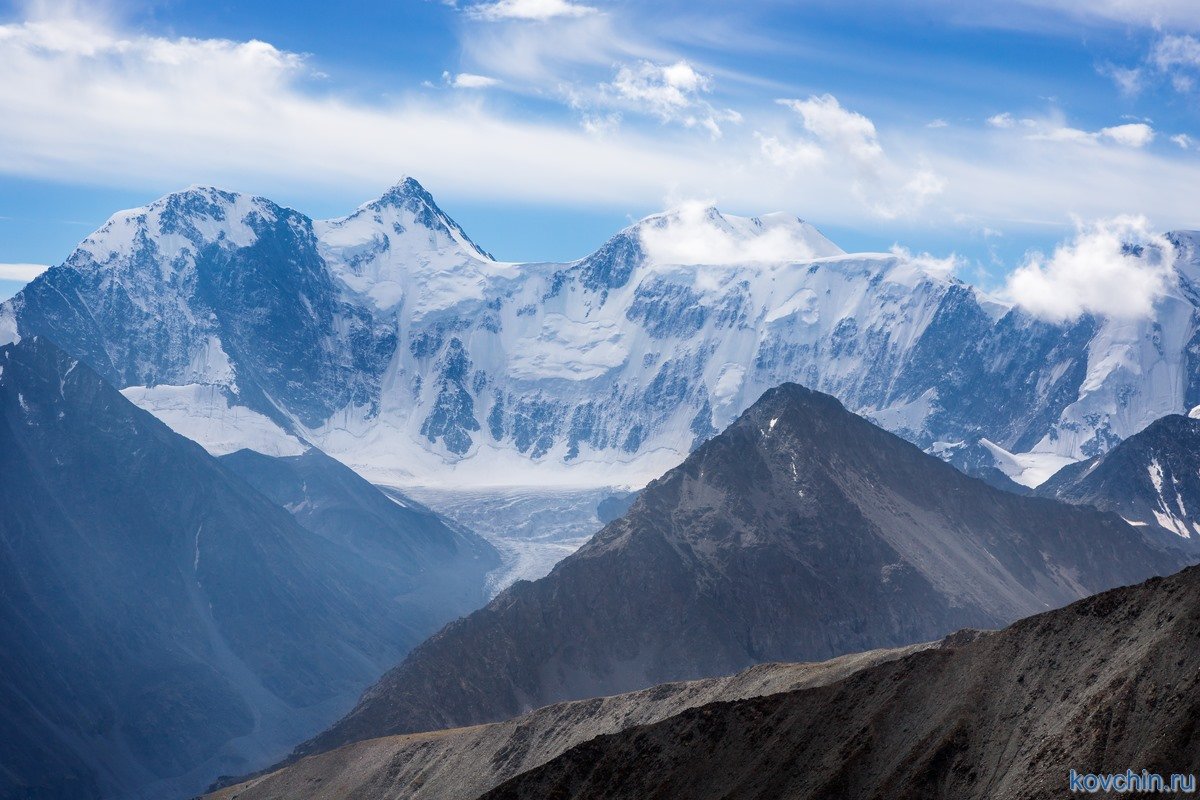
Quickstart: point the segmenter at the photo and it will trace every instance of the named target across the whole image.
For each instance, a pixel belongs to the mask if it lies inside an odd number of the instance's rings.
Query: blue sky
[[[561,0],[274,2],[115,1],[107,3],[0,3],[0,297],[10,294],[41,265],[59,262],[111,213],[197,182],[262,194],[319,218],[343,214],[407,174],[417,177],[480,244],[506,260],[564,260],[583,256],[632,219],[688,200],[710,200],[734,214],[786,211],[807,218],[847,250],[886,250],[895,244],[942,257],[956,252],[963,278],[997,286],[1036,249],[1047,250],[1082,226],[1121,215],[1144,215],[1141,231],[1200,226],[1193,187],[1200,184],[1200,4],[1175,0],[997,0],[986,5],[948,2],[620,2]]]

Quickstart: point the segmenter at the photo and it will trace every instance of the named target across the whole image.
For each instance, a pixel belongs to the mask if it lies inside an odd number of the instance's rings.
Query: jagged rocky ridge
[[[1069,796],[1068,773],[1196,773],[1200,767],[1200,568],[1190,568],[1177,575],[1115,590],[1028,619],[962,647],[929,650],[861,671],[834,685],[696,708],[659,723],[596,738],[484,795],[489,800],[536,797],[613,799],[650,797],[812,799],[936,798],[1038,800]]]
[[[825,659],[840,654],[934,639],[960,627],[995,627],[1103,589],[1173,571],[1189,560],[1158,530],[1135,529],[1113,514],[995,490],[849,412],[835,398],[789,384],[770,391],[733,424],[639,494],[631,509],[538,582],[518,582],[481,610],[445,627],[372,688],[348,716],[296,752],[302,756],[365,738],[496,721],[554,702],[626,691],[667,681],[728,674],[755,663]]]
[[[0,348],[0,664],[0,798],[156,798],[194,794],[222,773],[243,773],[271,762],[342,714],[364,688],[439,624],[479,602],[489,548],[476,541],[476,553],[452,553],[467,541],[433,526],[411,531],[395,519],[372,540],[335,520],[304,519],[310,530],[196,445],[128,401],[81,361],[65,354],[41,336]],[[416,600],[422,590],[409,562],[478,573],[479,584],[470,603],[442,598],[438,614]],[[330,472],[310,457],[295,464],[313,478]],[[339,492],[322,489],[326,501]]]
[[[1130,437],[1103,455],[1065,467],[1037,489],[1039,495],[1078,504],[1086,504],[1117,513],[1133,525],[1157,527],[1176,535],[1193,547],[1200,547],[1200,452],[1200,419],[1179,415],[1170,415],[1152,423],[1144,430]]]
[[[0,342],[42,333],[87,362],[139,404],[218,454],[247,447],[276,455],[298,455],[311,442],[379,482],[397,484],[637,486],[668,469],[772,386],[794,380],[835,395],[854,410],[926,448],[985,438],[1000,448],[1082,458],[1099,454],[1156,418],[1200,404],[1200,337],[1197,333],[1198,261],[1193,233],[1174,234],[1174,284],[1149,319],[1133,322],[1086,316],[1064,325],[1041,322],[966,285],[890,254],[844,254],[808,224],[781,214],[745,219],[709,210],[698,219],[678,211],[650,217],[619,233],[588,257],[566,264],[498,263],[468,238],[415,180],[407,179],[347,217],[319,223],[266,199],[197,187],[115,216],[68,257],[0,307]],[[727,244],[724,263],[679,264],[697,228]]]
[[[598,736],[665,719],[691,708],[714,702],[761,696],[832,683],[860,670],[932,646],[952,646],[949,641],[848,655],[818,664],[762,664],[733,676],[667,684],[626,694],[553,705],[507,721],[479,726],[369,740],[305,759],[283,770],[257,777],[214,793],[209,800],[328,800],[350,796],[358,800],[379,800],[402,797],[406,800],[472,800],[506,780],[545,763],[575,745]]]

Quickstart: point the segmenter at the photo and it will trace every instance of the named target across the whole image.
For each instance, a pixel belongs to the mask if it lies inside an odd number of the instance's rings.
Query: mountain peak
[[[387,249],[391,248],[397,236],[412,239],[412,227],[423,229],[426,233],[418,233],[408,250],[426,251],[430,250],[455,251],[469,258],[485,261],[494,261],[494,257],[472,241],[461,227],[440,208],[432,196],[418,180],[405,175],[378,198],[361,205],[350,215],[320,223],[322,238],[335,248],[361,248],[364,243],[379,243],[382,238],[387,240]]]
[[[1183,558],[1158,551],[1113,516],[994,490],[850,412],[830,396],[792,383],[769,391],[734,423],[642,491],[630,510],[538,581],[515,583],[485,608],[448,626],[384,678],[339,725],[296,751],[300,756],[360,739],[488,722],[561,700],[602,696],[665,682],[733,672],[755,663],[821,659],[843,653],[933,639],[964,627],[989,628],[1105,588],[1177,569]]]
[[[378,199],[369,204],[373,206],[399,206],[413,200],[418,200],[436,208],[436,204],[431,195],[419,181],[409,176],[403,176],[394,184]]]

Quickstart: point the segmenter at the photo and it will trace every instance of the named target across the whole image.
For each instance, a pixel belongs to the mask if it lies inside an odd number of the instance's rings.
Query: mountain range
[[[262,198],[198,186],[117,215],[0,309],[0,585],[0,798],[177,797],[281,759],[316,756],[248,788],[324,780],[322,770],[395,788],[401,774],[458,792],[610,794],[684,790],[725,762],[674,745],[731,731],[736,745],[764,742],[762,778],[726,766],[712,792],[854,792],[845,774],[814,769],[811,786],[777,770],[773,758],[793,747],[819,760],[845,730],[806,739],[786,725],[831,711],[821,692],[837,692],[849,711],[877,719],[878,680],[910,681],[910,713],[936,742],[881,728],[878,753],[907,753],[912,769],[874,763],[862,786],[972,793],[996,743],[980,730],[1020,715],[970,681],[975,669],[1002,686],[1016,673],[984,670],[987,658],[1064,650],[1087,631],[1057,616],[1047,635],[990,634],[1010,650],[993,652],[966,633],[931,649],[922,645],[961,628],[991,628],[1195,562],[1200,533],[1200,421],[1179,414],[1200,401],[1200,234],[1171,233],[1168,252],[1130,250],[1131,257],[1169,259],[1171,283],[1147,319],[1041,320],[906,253],[846,254],[808,223],[779,213],[746,219],[692,206],[642,219],[574,263],[497,262],[410,177],[346,217],[321,222]],[[986,698],[978,709],[920,705],[922,681]],[[1115,692],[1129,675],[1095,669],[1062,685],[1037,662],[1037,680],[1062,698],[1102,674]],[[661,777],[604,772],[649,744],[661,760]],[[753,665],[841,658],[826,667],[777,666],[721,679]],[[987,780],[1039,791],[1043,785],[993,773]],[[457,766],[468,752],[492,752],[490,765]],[[958,783],[942,774],[949,763],[969,773]]]
[[[348,709],[362,690],[439,625],[484,601],[484,575],[500,561],[486,542],[442,523],[427,511],[402,508],[349,470],[313,453],[273,467],[266,457],[234,458],[231,468],[130,402],[89,367],[40,336],[0,348],[0,675],[0,798],[156,798],[194,794],[223,773],[243,773],[279,759],[298,741],[319,731]],[[268,499],[263,490],[290,504],[292,513]],[[238,474],[253,473],[262,492]]]
[[[585,258],[569,263],[514,264],[496,261],[442,211],[422,186],[410,177],[346,217],[320,222],[261,198],[199,186],[114,216],[70,255],[0,307],[0,342],[42,334],[85,361],[139,405],[218,455],[249,448],[271,455],[298,455],[314,444],[379,484],[453,486],[640,486],[676,464],[773,386],[792,380],[834,395],[849,407],[926,449],[983,440],[1034,478],[1053,466],[1101,454],[1158,418],[1200,404],[1197,237],[1187,231],[1170,235],[1172,259],[1172,285],[1147,319],[1136,321],[1089,316],[1050,324],[903,254],[845,254],[809,224],[781,214],[750,218],[685,209],[649,217],[618,233]]]
[[[1114,514],[994,489],[848,411],[836,399],[791,383],[769,391],[734,423],[638,495],[631,508],[538,582],[517,582],[483,609],[450,624],[419,647],[368,691],[349,715],[297,751],[298,757],[374,737],[495,722],[554,702],[619,693],[670,681],[725,675],[762,662],[819,660],[853,652],[935,639],[962,627],[992,628],[1110,587],[1169,573],[1194,560],[1173,533],[1129,525]]]

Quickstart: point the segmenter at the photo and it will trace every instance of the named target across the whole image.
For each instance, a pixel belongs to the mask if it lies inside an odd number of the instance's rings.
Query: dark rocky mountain
[[[493,547],[473,532],[452,523],[396,489],[385,493],[345,466],[314,447],[298,457],[272,457],[245,449],[219,458],[222,463],[271,500],[289,511],[302,526],[360,557],[362,568],[357,579],[387,587],[395,602],[403,605],[405,620],[419,641],[449,620],[479,608],[488,598],[483,589],[489,573],[500,565],[500,557]]]
[[[1176,536],[1179,543],[1196,549],[1200,544],[1200,420],[1180,415],[1170,415],[1154,422],[1142,431],[1128,438],[1105,454],[1063,468],[1037,489],[1039,495],[1077,504],[1086,504],[1117,513],[1133,525],[1159,528]]]
[[[687,709],[715,702],[755,697],[834,683],[862,669],[933,646],[949,646],[947,641],[847,655],[820,663],[758,665],[734,676],[665,684],[627,694],[556,704],[500,723],[368,740],[307,758],[289,767],[215,792],[208,800],[339,800],[348,796],[360,800],[472,800],[510,778],[547,762],[571,747],[599,736],[666,719]]]
[[[769,391],[728,429],[699,448],[681,465],[643,490],[626,516],[609,525],[540,581],[516,583],[485,608],[442,629],[373,687],[347,717],[297,751],[301,756],[360,739],[497,721],[558,701],[617,693],[669,681],[730,674],[758,662],[826,659],[844,653],[930,640],[962,627],[991,628],[1117,585],[1176,570],[1187,559],[1151,540],[1110,513],[995,490],[847,411],[836,399],[792,384]]]
[[[960,647],[928,650],[858,672],[839,684],[696,708],[659,723],[593,739],[485,794],[488,800],[515,798],[752,798],[788,800],[840,798],[1038,800],[1071,796],[1068,773],[1197,773],[1200,760],[1200,569],[1192,568],[1170,577],[1107,592],[1029,619]]]
[[[360,534],[346,527],[341,538],[310,531],[206,452],[131,403],[84,364],[37,337],[0,349],[0,607],[0,798],[173,797],[197,791],[223,772],[245,772],[272,761],[346,711],[360,692],[441,620],[409,620],[397,584],[368,562],[380,558],[402,566],[423,543],[415,538],[389,556],[386,540],[349,546]]]

